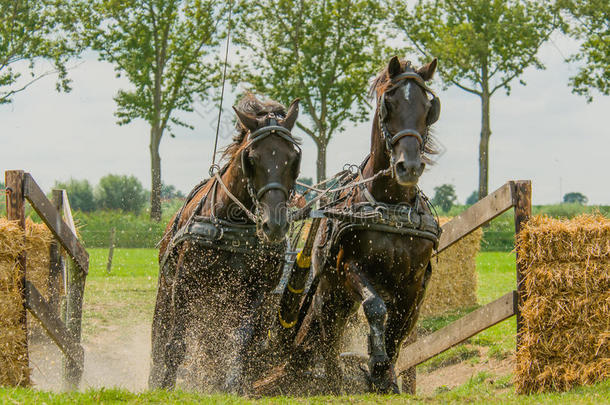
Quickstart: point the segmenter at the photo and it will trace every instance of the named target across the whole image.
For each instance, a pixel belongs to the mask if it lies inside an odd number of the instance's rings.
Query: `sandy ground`
[[[82,382],[81,389],[92,387],[119,387],[134,391],[146,390],[149,367],[150,345],[150,324],[140,324],[132,326],[128,331],[110,327],[95,335],[86,337],[83,345],[85,352],[85,369]],[[37,388],[48,390],[61,390],[61,353],[53,343],[41,339],[30,344],[30,358],[32,366],[32,380]]]
[[[84,341],[85,355],[85,369],[81,389],[92,387],[121,387],[135,392],[145,390],[147,386],[150,350],[150,324],[143,323],[122,330],[110,326],[93,336],[86,336]],[[468,361],[435,370],[429,373],[417,373],[417,393],[425,395],[431,394],[440,387],[452,388],[465,383],[471,377],[482,371],[486,371],[496,376],[508,375],[512,370],[514,357],[510,356],[503,360],[489,359],[482,351],[480,363]],[[61,354],[55,345],[44,338],[40,338],[30,343],[30,355],[32,367],[32,379],[37,388],[47,390],[61,390]]]

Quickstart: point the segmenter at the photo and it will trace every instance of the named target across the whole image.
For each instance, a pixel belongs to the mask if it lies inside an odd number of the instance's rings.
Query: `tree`
[[[13,95],[24,90],[37,81],[46,76],[57,73],[58,79],[56,86],[58,91],[70,91],[66,65],[71,56],[78,54],[79,50],[68,38],[63,29],[65,25],[70,23],[68,10],[74,1],[68,0],[0,0],[0,104],[11,103]],[[48,71],[41,72],[35,68],[36,61],[47,60],[52,62],[54,68]],[[13,69],[20,63],[26,62],[28,74],[24,77],[21,73]]]
[[[582,205],[586,205],[588,201],[588,199],[586,196],[579,192],[569,192],[571,193],[566,193],[563,197],[563,202],[566,203],[574,203]]]
[[[457,198],[454,186],[450,184],[444,184],[433,189],[435,193],[432,202],[435,205],[440,206],[443,212],[447,213],[457,201]]]
[[[65,189],[68,195],[71,208],[85,212],[95,211],[96,207],[96,204],[94,196],[93,188],[87,179],[79,180],[73,179],[71,178],[68,182],[62,182],[56,181],[53,188],[58,189]]]
[[[326,176],[326,156],[328,143],[335,134],[344,131],[344,121],[361,122],[368,118],[369,108],[365,97],[369,79],[380,66],[385,47],[383,38],[379,35],[381,22],[385,15],[385,9],[375,0],[293,0],[266,0],[258,2],[242,2],[238,29],[235,30],[235,42],[242,46],[241,62],[236,70],[238,80],[248,83],[255,91],[285,103],[300,97],[303,110],[309,119],[310,123],[298,122],[297,126],[313,139],[317,147],[317,180],[321,182]]]
[[[479,201],[478,195],[478,191],[476,190],[475,189],[467,199],[466,201],[466,205],[472,205]]]
[[[218,82],[208,56],[217,43],[219,33],[218,25],[224,11],[215,0],[84,0],[89,7],[86,36],[93,49],[99,52],[99,58],[114,64],[117,75],[125,75],[133,87],[129,90],[121,89],[116,96],[118,125],[124,125],[141,118],[150,125],[151,186],[151,219],[161,220],[161,158],[159,152],[160,143],[166,131],[173,137],[173,126],[193,128],[176,113],[180,111],[192,112],[192,106],[195,96],[206,100],[209,88]]]
[[[147,193],[140,182],[135,176],[117,175],[110,174],[101,178],[96,190],[96,198],[98,207],[111,210],[121,210],[127,212],[133,212],[138,214],[144,206],[147,197]]]
[[[491,97],[501,89],[510,95],[511,83],[522,75],[525,69],[532,67],[543,69],[543,65],[537,57],[540,46],[546,41],[556,25],[551,11],[545,4],[534,0],[419,0],[413,8],[400,0],[390,0],[393,13],[393,22],[426,58],[434,56],[439,59],[439,72],[446,86],[452,85],[481,98],[481,129],[479,149],[479,198],[485,197],[488,193],[489,141],[491,135],[490,112]]]
[[[610,71],[609,67],[610,61],[610,3],[606,0],[557,0],[557,6],[559,12],[567,23],[563,27],[563,31],[574,38],[582,41],[578,52],[570,56],[568,60],[582,64],[576,75],[569,78],[573,93],[586,96],[588,102],[592,101],[591,89],[595,88],[605,95],[610,95]]]
[[[164,199],[183,198],[185,197],[183,193],[179,190],[177,190],[175,186],[162,183],[161,190],[161,198]]]

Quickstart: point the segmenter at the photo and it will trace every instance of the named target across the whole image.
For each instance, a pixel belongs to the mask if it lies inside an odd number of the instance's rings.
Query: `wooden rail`
[[[26,308],[38,319],[49,336],[53,340],[63,353],[67,356],[82,370],[84,358],[84,351],[80,343],[75,340],[71,333],[57,315],[55,315],[54,311],[36,288],[31,282],[26,281]]]
[[[440,238],[437,253],[441,252],[472,232],[481,226],[487,223],[508,210],[514,206],[514,200],[513,196],[515,188],[515,181],[510,181],[486,197],[470,207],[447,223],[442,227],[443,231]]]
[[[25,173],[24,178],[24,196],[35,210],[57,239],[83,272],[87,275],[89,264],[89,255],[79,241],[76,235],[69,225],[61,218],[61,214],[56,210],[54,205],[45,195],[29,173]]]
[[[403,348],[396,363],[397,374],[405,373],[417,365],[482,331],[512,316],[517,314],[517,350],[519,345],[521,326],[521,321],[519,309],[523,302],[523,290],[522,286],[523,270],[517,261],[516,265],[517,277],[517,285],[515,290],[459,319],[447,326]],[[510,181],[463,212],[444,225],[437,253],[441,252],[472,232],[508,210],[514,208],[515,233],[518,234],[524,223],[528,221],[531,214],[531,183],[528,179],[519,181]]]
[[[439,354],[484,330],[500,322],[513,316],[516,311],[517,295],[516,290],[506,294],[500,298],[464,316],[447,326],[433,333],[402,349],[396,364],[396,369],[398,374]]]

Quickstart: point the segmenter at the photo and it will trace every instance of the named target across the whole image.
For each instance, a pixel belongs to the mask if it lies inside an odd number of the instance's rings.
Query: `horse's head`
[[[301,152],[297,139],[293,138],[290,132],[295,124],[298,114],[298,99],[293,101],[288,110],[268,108],[258,108],[248,111],[238,108],[234,108],[240,123],[247,132],[246,139],[239,152],[239,161],[251,198],[258,207],[261,215],[261,229],[266,238],[272,242],[277,242],[283,239],[288,229],[287,204],[293,189],[300,170]],[[276,102],[268,105],[277,106]]]
[[[415,186],[425,167],[425,153],[429,152],[427,145],[429,138],[429,127],[438,120],[440,112],[440,101],[424,83],[431,79],[435,71],[437,63],[436,59],[417,70],[413,69],[408,61],[401,61],[395,56],[390,61],[387,67],[377,80],[378,108],[377,112],[382,135],[385,139],[386,149],[390,154],[391,168],[396,179],[400,185]]]

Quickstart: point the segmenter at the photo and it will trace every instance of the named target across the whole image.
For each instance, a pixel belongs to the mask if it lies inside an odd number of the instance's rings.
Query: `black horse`
[[[313,252],[314,281],[301,307],[301,315],[294,344],[296,348],[287,369],[297,374],[309,371],[322,359],[331,391],[339,392],[342,378],[339,362],[340,343],[348,319],[361,303],[370,328],[369,339],[369,376],[372,390],[379,392],[399,392],[394,367],[402,343],[415,325],[426,286],[431,273],[430,258],[441,230],[417,184],[430,155],[436,152],[428,129],[440,115],[440,101],[424,83],[433,77],[437,63],[436,59],[416,71],[409,62],[394,57],[374,81],[371,90],[377,97],[377,108],[373,122],[370,154],[350,183],[352,187],[338,194],[327,210],[318,232]]]
[[[194,315],[204,313],[213,314],[216,323],[204,327],[204,334],[200,338],[208,353],[219,354],[229,346],[228,363],[224,368],[213,370],[222,376],[221,384],[212,389],[241,393],[247,384],[248,361],[253,350],[253,337],[263,329],[260,320],[261,305],[281,278],[285,249],[284,237],[288,227],[286,204],[291,195],[299,171],[301,151],[297,141],[290,133],[298,117],[298,99],[287,109],[273,101],[263,102],[248,94],[241,100],[236,108],[239,132],[234,141],[224,152],[229,161],[222,170],[209,180],[203,182],[194,189],[184,205],[171,221],[161,242],[158,291],[152,330],[152,361],[149,384],[153,388],[173,388],[176,382],[177,370],[184,359],[186,350],[186,332]],[[223,329],[229,339],[218,344],[214,339]]]

